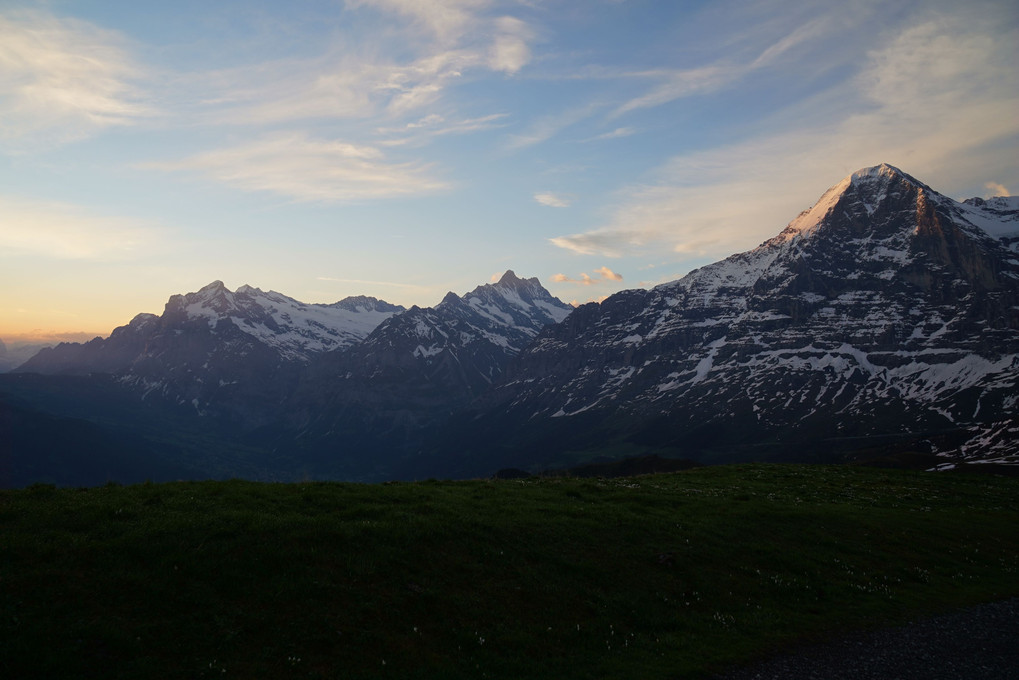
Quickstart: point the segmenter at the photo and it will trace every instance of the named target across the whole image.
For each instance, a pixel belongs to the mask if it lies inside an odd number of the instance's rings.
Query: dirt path
[[[982,605],[894,628],[849,636],[829,643],[813,646],[778,656],[758,665],[739,669],[717,677],[719,680],[1019,680],[1019,597],[1010,600]]]

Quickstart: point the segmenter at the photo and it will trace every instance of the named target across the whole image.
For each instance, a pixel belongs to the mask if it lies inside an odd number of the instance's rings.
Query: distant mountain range
[[[0,338],[0,373],[6,373],[18,367],[31,358],[42,349],[49,346],[48,344],[36,342],[19,342],[8,345]]]
[[[44,349],[0,383],[0,424],[62,417],[98,429],[116,444],[115,462],[103,462],[109,478],[129,459],[133,476],[171,477],[243,476],[266,479],[333,478],[371,480],[412,477],[489,475],[502,468],[548,469],[653,453],[702,462],[753,460],[868,461],[922,467],[1019,464],[1019,197],[954,201],[892,166],[881,165],[849,175],[765,244],[649,290],[628,290],[575,310],[549,294],[538,281],[507,274],[462,296],[450,292],[436,307],[407,309],[362,296],[329,305],[311,305],[245,285],[233,293],[217,281],[195,293],[171,296],[162,315],[141,314],[107,338]],[[82,470],[102,455],[54,441],[47,467],[37,465],[40,433],[31,447],[4,452],[10,485],[38,479],[77,483],[59,470]]]

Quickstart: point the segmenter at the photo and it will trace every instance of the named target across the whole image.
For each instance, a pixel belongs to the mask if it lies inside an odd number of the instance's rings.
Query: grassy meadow
[[[841,466],[730,465],[655,475],[610,479],[543,478],[385,484],[205,482],[0,491],[0,678],[701,678],[789,646],[984,601],[1019,595],[1019,479],[984,475],[924,473]]]

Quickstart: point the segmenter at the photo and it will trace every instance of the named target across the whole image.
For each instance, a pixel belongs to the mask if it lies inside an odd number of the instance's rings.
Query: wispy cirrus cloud
[[[999,181],[1005,169],[1014,168],[1013,147],[993,143],[1019,135],[1019,74],[1014,67],[1016,31],[994,31],[992,17],[982,23],[939,15],[900,31],[868,54],[856,74],[773,121],[774,130],[732,145],[675,156],[660,169],[658,183],[632,186],[622,191],[612,217],[600,228],[550,239],[554,245],[580,254],[613,257],[670,249],[685,258],[713,258],[750,248],[768,238],[840,178],[862,167],[888,162],[948,190],[974,176]],[[807,118],[818,122],[802,127]]]
[[[431,108],[467,73],[490,71],[515,74],[530,62],[534,33],[524,20],[508,15],[490,15],[491,2],[487,0],[345,0],[348,11],[373,12],[389,19],[386,32],[370,45],[334,45],[321,56],[277,60],[197,76],[198,87],[208,90],[209,113],[204,114],[221,122],[258,124],[320,119],[350,119],[385,118],[396,120]]]
[[[339,51],[302,59],[284,59],[196,75],[190,78],[187,88],[197,94],[198,104],[193,106],[192,115],[206,123],[256,126],[272,124],[334,120],[360,120],[377,119],[392,121],[407,116],[421,116],[421,111],[438,102],[451,84],[457,82],[466,70],[483,67],[485,59],[484,54],[456,49],[445,51],[430,51],[410,60],[394,61],[376,54],[364,54]]]
[[[377,133],[386,137],[378,143],[383,146],[419,146],[439,137],[467,134],[503,127],[508,114],[502,113],[473,118],[448,120],[440,114],[433,113],[398,127],[385,127],[376,129]]]
[[[367,7],[403,17],[411,21],[416,33],[424,32],[443,50],[459,49],[478,57],[477,63],[482,63],[492,70],[512,74],[517,72],[531,61],[531,44],[536,34],[527,23],[515,17],[504,15],[490,16],[488,12],[495,4],[489,0],[346,0],[346,6],[354,8]]]
[[[613,117],[618,117],[638,109],[658,106],[686,96],[720,89],[734,80],[748,69],[725,65],[711,65],[698,68],[651,72],[639,75],[663,81],[641,96],[631,99],[614,110]]]
[[[801,46],[815,42],[832,30],[833,22],[826,19],[806,20],[742,61],[727,57],[708,63],[685,68],[659,68],[642,70],[611,68],[588,65],[557,77],[565,79],[597,80],[646,81],[655,83],[650,89],[617,105],[601,100],[575,105],[559,112],[538,117],[524,130],[511,136],[507,143],[507,149],[514,151],[541,144],[558,135],[564,130],[596,115],[605,113],[603,124],[642,109],[658,107],[689,96],[711,94],[733,87],[755,72],[778,64],[784,56]],[[583,142],[599,141],[632,136],[636,130],[628,126],[619,126],[607,132],[579,140]]]
[[[512,151],[523,149],[544,142],[577,123],[590,117],[605,107],[601,104],[596,102],[570,108],[557,113],[541,117],[534,121],[525,131],[510,136],[506,147]]]
[[[144,221],[109,215],[102,215],[83,207],[55,201],[34,201],[16,197],[0,196],[0,217],[4,227],[0,232],[0,252],[61,260],[88,260],[111,261],[131,259],[150,252],[163,240],[161,228]]]
[[[261,191],[270,192],[300,201],[351,202],[428,194],[449,189],[449,184],[432,176],[432,166],[417,162],[390,162],[378,148],[335,140],[316,139],[302,132],[271,134],[248,143],[198,154],[180,161],[144,164],[145,168],[172,171],[197,171],[221,183],[246,191]]]
[[[44,12],[0,13],[0,140],[15,149],[52,145],[83,138],[109,127],[129,125],[155,112],[136,83],[143,77],[143,70],[130,56],[118,34],[79,20],[55,17]]]
[[[347,6],[407,19],[407,25],[390,24],[384,43],[367,51],[341,41],[330,45],[319,56],[279,58],[220,70],[160,74],[167,86],[160,96],[175,122],[190,126],[249,126],[251,139],[230,147],[207,150],[178,161],[146,164],[141,167],[201,174],[245,191],[269,191],[301,201],[346,202],[432,193],[449,187],[435,175],[433,165],[415,159],[393,161],[381,148],[423,145],[440,136],[474,133],[503,125],[504,113],[470,117],[456,115],[453,105],[437,106],[450,86],[471,70],[514,74],[529,62],[533,33],[524,20],[492,13],[488,0],[352,0]],[[0,14],[0,146],[32,148],[85,137],[104,128],[134,124],[156,112],[135,82],[154,77],[135,64],[118,35],[84,22],[40,13]],[[334,120],[349,121],[342,139],[316,137],[309,131]],[[305,129],[292,132],[260,132],[284,124]],[[409,37],[423,26],[431,39],[422,43]]]
[[[597,136],[588,141],[596,141],[628,137],[636,133],[635,129],[631,127],[619,127],[611,131]]]
[[[753,59],[743,63],[724,60],[698,67],[651,71],[635,75],[660,81],[655,87],[641,95],[629,100],[614,110],[612,117],[618,117],[635,110],[659,106],[689,96],[714,92],[733,85],[757,70],[773,65],[783,55],[799,45],[817,39],[829,31],[831,24],[827,20],[815,19],[804,23],[770,44]]]
[[[382,65],[338,55],[327,55],[318,58],[280,60],[190,75],[181,87],[197,99],[189,114],[197,120],[207,124],[261,125],[325,119],[348,119],[365,118],[379,113],[386,104],[375,85],[392,80],[391,72]]]

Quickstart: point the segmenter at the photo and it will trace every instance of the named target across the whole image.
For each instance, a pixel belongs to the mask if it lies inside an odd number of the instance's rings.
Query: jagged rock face
[[[500,378],[509,358],[516,355],[534,339],[543,327],[563,320],[573,309],[552,296],[535,279],[521,280],[508,270],[497,284],[486,284],[461,297],[451,292],[434,308],[424,309],[415,307],[383,324],[349,355],[348,359],[373,379],[404,381],[410,374],[418,374],[457,392],[477,395]]]
[[[482,430],[497,420],[529,446],[544,439],[566,440],[566,448],[597,438],[641,439],[705,458],[720,450],[766,458],[768,447],[810,446],[812,456],[850,439],[967,430],[999,443],[1017,431],[1014,387],[1019,371],[1019,261],[1007,246],[984,230],[991,222],[1007,233],[1009,218],[972,204],[959,204],[886,164],[857,172],[831,189],[781,233],[754,250],[731,257],[649,291],[626,291],[576,310],[564,323],[547,328],[512,366],[509,379],[481,401],[477,412],[457,425]],[[1016,444],[998,450],[1015,456]]]

